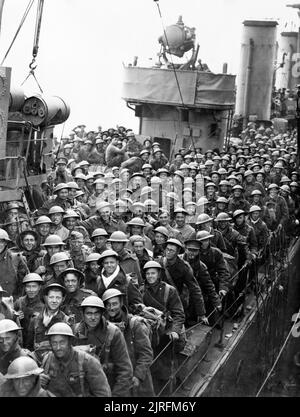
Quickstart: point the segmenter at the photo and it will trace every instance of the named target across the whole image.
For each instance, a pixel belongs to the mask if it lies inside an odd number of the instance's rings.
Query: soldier
[[[29,273],[25,258],[19,253],[13,253],[8,247],[11,243],[11,242],[6,231],[0,228],[0,272],[1,270],[0,279],[0,284],[3,288],[9,295],[9,296],[13,295],[14,298],[18,297],[21,293],[21,287],[22,281],[25,275]]]
[[[111,204],[107,202],[99,202],[96,207],[96,215],[92,216],[86,220],[80,222],[80,225],[84,226],[90,235],[92,235],[92,233],[95,229],[100,228],[105,229],[109,235],[118,229],[115,221],[112,217],[112,211]]]
[[[24,349],[22,349],[19,343],[19,331],[22,329],[15,322],[9,319],[2,319],[0,322],[0,373],[5,374],[11,362],[15,359],[21,356],[27,356],[29,352]]]
[[[50,349],[49,341],[46,334],[48,330],[54,324],[60,322],[69,323],[69,317],[64,313],[60,309],[62,305],[66,292],[65,288],[58,284],[54,283],[47,286],[43,292],[45,306],[42,311],[31,319],[29,324],[27,341],[25,346],[29,349],[34,351],[35,357],[39,364],[45,355]]]
[[[249,209],[250,205],[248,201],[244,198],[242,194],[244,190],[244,188],[240,185],[235,185],[232,189],[233,195],[229,199],[228,208],[228,212],[233,213],[235,210],[239,209],[243,210],[247,212]]]
[[[124,303],[128,307],[130,312],[134,312],[136,304],[142,303],[142,297],[140,292],[137,287],[132,281],[131,277],[126,274],[119,263],[119,255],[115,251],[111,250],[106,250],[100,257],[98,261],[99,265],[103,268],[101,271],[100,278],[98,282],[98,289],[97,293],[101,298],[106,289],[112,288],[116,288],[125,294],[125,298]]]
[[[258,248],[258,253],[261,254],[266,249],[267,243],[269,239],[270,234],[266,224],[262,221],[261,217],[261,213],[262,209],[257,205],[253,205],[250,207],[249,214],[248,223],[254,230],[256,236]]]
[[[84,287],[91,290],[96,293],[97,293],[98,289],[98,285],[97,283],[100,278],[100,270],[99,266],[98,261],[100,258],[100,254],[98,253],[91,253],[87,258],[85,263],[84,278]]]
[[[84,227],[77,224],[77,223],[80,218],[79,214],[75,211],[70,209],[65,214],[63,218],[63,224],[69,231],[69,235],[66,242],[69,248],[70,235],[72,231],[76,231],[81,233],[83,236],[85,246],[86,245],[90,247],[92,244],[89,235],[87,231]]]
[[[38,216],[47,215],[48,215],[50,209],[54,206],[59,206],[65,211],[70,208],[71,208],[71,203],[69,199],[69,188],[67,184],[65,183],[59,183],[53,190],[53,194],[56,194],[56,197],[53,199],[49,199],[45,202],[43,206],[39,208],[38,212]],[[72,177],[71,176],[68,180],[68,181],[72,181]]]
[[[87,247],[89,246],[84,245],[84,238],[82,234],[82,233],[76,231],[72,231],[69,236],[70,252],[69,252],[75,268],[81,271],[83,271],[85,267],[85,262],[88,256],[91,252],[91,248]]]
[[[66,289],[66,293],[61,309],[69,318],[69,323],[75,324],[81,320],[81,311],[80,306],[82,302],[87,296],[94,295],[96,296],[96,293],[89,289],[83,288],[84,280],[84,275],[81,271],[74,268],[68,268],[60,274],[58,278],[58,282]]]
[[[203,213],[198,216],[196,224],[197,226],[197,231],[201,231],[204,230],[208,232],[213,236],[211,239],[211,244],[219,249],[223,252],[226,252],[226,246],[221,232],[218,230],[212,227],[213,218],[208,215],[209,214]]]
[[[92,248],[92,252],[97,252],[95,253],[101,254],[106,250],[108,249],[107,242],[108,236],[109,236],[105,229],[99,228],[98,228],[94,230],[91,237],[91,240],[94,245]]]
[[[186,318],[186,324],[189,324],[202,321],[206,321],[205,314],[205,308],[202,293],[198,283],[193,275],[193,271],[189,264],[179,257],[179,253],[184,253],[184,246],[178,239],[169,239],[167,242],[166,251],[166,255],[162,260],[162,264],[164,268],[161,272],[162,280],[173,286],[177,289],[183,305]]]
[[[185,330],[184,326],[185,318],[184,309],[177,290],[174,286],[170,285],[162,280],[162,276],[163,268],[157,261],[150,261],[145,264],[144,269],[146,278],[143,299],[145,306],[152,307],[162,312],[165,318],[165,326],[161,328],[155,338],[152,335],[152,342],[155,359],[164,348],[164,351],[154,363],[151,367],[151,371],[156,395],[168,381],[177,364],[177,353],[183,349],[185,344]],[[167,346],[171,339],[174,345]]]
[[[48,214],[50,218],[53,223],[53,225],[50,230],[51,234],[55,234],[59,236],[63,241],[66,241],[69,235],[69,230],[62,224],[63,220],[63,216],[65,212],[65,211],[62,207],[58,206],[52,206],[50,209]]]
[[[59,397],[108,397],[112,395],[105,375],[98,359],[83,351],[75,349],[72,345],[74,338],[72,328],[65,323],[55,323],[49,330],[47,334],[51,350],[45,357],[42,365],[45,374],[42,386],[46,386],[50,392]]]
[[[179,234],[177,238],[183,242],[187,240],[192,239],[194,238],[196,233],[194,228],[185,222],[188,212],[182,208],[178,208],[174,210],[176,226],[173,228],[177,231],[181,233]]]
[[[7,372],[4,376],[6,380],[0,387],[0,397],[56,397],[48,391],[41,388],[40,374],[43,372],[43,369],[38,367],[37,363],[31,358],[26,356],[22,356],[12,361],[8,368]]]
[[[104,304],[99,297],[89,296],[81,303],[83,320],[75,326],[75,333],[77,345],[92,345],[95,354],[99,359],[107,376],[113,397],[130,396],[130,390],[132,383],[133,371],[125,340],[121,330],[115,325],[107,321],[103,314],[105,310]]]
[[[74,266],[70,256],[68,252],[58,252],[60,253],[56,253],[50,258],[50,262],[49,265],[51,270],[49,274],[46,275],[46,277],[47,285],[51,283],[57,282],[59,276],[62,272],[68,268],[73,268]]]
[[[138,218],[140,217],[137,217],[133,218],[128,222],[126,224],[129,231],[129,236],[138,235],[142,236],[144,239],[145,244],[145,248],[151,251],[153,250],[153,248],[151,240],[144,233],[146,225],[142,218]],[[131,249],[130,245],[128,245],[128,248]]]
[[[30,273],[25,276],[23,280],[23,284],[25,291],[25,295],[16,299],[14,303],[14,310],[18,313],[18,317],[22,325],[22,332],[24,344],[26,344],[27,339],[27,335],[29,324],[31,319],[39,314],[43,310],[44,306],[40,293],[43,282],[41,276],[35,273]]]
[[[108,240],[111,244],[113,250],[118,254],[119,258],[120,266],[125,273],[131,275],[138,286],[142,284],[142,278],[138,260],[129,250],[125,248],[126,244],[130,241],[127,238],[125,232],[117,231],[112,233],[110,238]]]
[[[37,232],[30,230],[20,233],[18,240],[17,238],[17,243],[22,255],[26,260],[27,266],[30,272],[34,272],[38,274],[43,272],[43,268],[40,268],[41,263],[43,258],[45,254],[45,250],[41,249],[39,236]]]
[[[244,236],[247,244],[246,250],[247,260],[255,260],[257,256],[258,247],[257,242],[256,236],[253,228],[246,222],[245,211],[241,210],[236,210],[232,216],[234,223],[234,229],[237,230],[240,235]],[[240,253],[239,259],[243,264],[246,260],[246,259],[243,260],[241,255]]]
[[[53,279],[53,270],[50,265],[50,260],[53,255],[64,251],[64,246],[65,248],[66,243],[63,242],[59,236],[55,235],[51,235],[47,237],[45,241],[42,245],[46,250],[46,252],[42,260],[40,269],[42,265],[45,269],[39,274],[43,277],[44,275],[44,280],[45,284],[47,284],[49,280]]]
[[[133,374],[132,383],[133,381],[132,392],[132,396],[145,397],[154,396],[154,391],[150,369],[153,358],[153,353],[149,336],[149,327],[144,323],[142,318],[129,314],[126,307],[123,303],[123,293],[116,289],[110,289],[105,291],[102,297],[106,310],[108,320],[118,326],[124,335],[127,347],[133,368]]]
[[[35,225],[36,232],[38,233],[40,239],[40,243],[43,244],[48,236],[50,235],[50,229],[53,224],[50,218],[46,216],[41,216],[36,220]]]

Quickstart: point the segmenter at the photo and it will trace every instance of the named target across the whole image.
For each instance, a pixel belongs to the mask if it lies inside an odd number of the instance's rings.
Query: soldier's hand
[[[140,384],[140,381],[137,377],[133,376],[132,378],[133,388],[138,388]]]
[[[200,316],[198,317],[197,318],[197,322],[202,323],[206,325],[209,325],[209,322],[207,317],[205,316]]]
[[[170,339],[173,341],[178,340],[179,338],[179,336],[177,332],[171,332],[169,335]]]
[[[24,312],[20,310],[21,311],[15,312],[15,313],[20,320],[24,319]]]
[[[220,290],[219,293],[219,295],[221,299],[225,297],[226,293],[226,291],[224,290]]]
[[[50,377],[47,375],[43,373],[41,374],[40,375],[40,379],[41,385],[42,387],[46,387],[48,384],[50,380]]]
[[[46,268],[42,265],[38,267],[36,271],[37,274],[44,274],[46,272]]]

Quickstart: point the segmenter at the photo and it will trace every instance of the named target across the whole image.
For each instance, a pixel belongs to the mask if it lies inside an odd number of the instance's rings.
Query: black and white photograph
[[[182,415],[203,412],[204,398],[279,398],[300,396],[300,152],[300,4],[285,0],[29,0],[0,0],[0,397],[101,398],[98,411],[128,415],[175,413]]]

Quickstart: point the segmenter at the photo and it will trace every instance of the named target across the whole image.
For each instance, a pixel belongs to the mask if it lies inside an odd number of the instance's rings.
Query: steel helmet
[[[208,215],[209,214],[203,213],[199,215],[197,219],[196,224],[198,225],[202,224],[207,223],[213,220],[213,218]]]
[[[90,253],[92,254],[88,255],[87,259],[86,257],[85,263],[93,262],[94,261],[98,261],[101,255],[98,253]]]
[[[298,183],[296,181],[292,181],[290,184],[290,187],[298,187]]]
[[[217,185],[213,182],[212,181],[208,182],[205,186],[205,188],[207,188],[211,186],[215,188],[217,188]]]
[[[58,206],[54,206],[52,207],[51,207],[48,213],[50,215],[58,213],[62,213],[61,214],[65,213],[65,212],[62,207]]]
[[[179,168],[180,170],[185,169],[189,169],[189,165],[185,163],[181,164]]]
[[[287,182],[289,182],[290,184],[291,180],[288,176],[282,176],[281,181],[280,179],[280,183]]]
[[[25,275],[22,282],[24,284],[31,282],[34,282],[43,283],[44,281],[39,274],[35,273],[30,273],[26,275]]]
[[[37,226],[41,224],[52,224],[52,222],[50,218],[46,216],[40,216],[36,221],[35,226]]]
[[[189,249],[195,249],[200,250],[200,244],[198,240],[194,239],[190,239],[186,241],[185,242],[186,248]]]
[[[219,186],[226,185],[226,186],[230,186],[230,184],[228,180],[221,180],[219,184]]]
[[[243,191],[245,189],[240,185],[238,184],[232,187],[232,189],[233,191],[238,189]]]
[[[98,264],[101,263],[104,258],[111,257],[116,257],[114,258],[119,259],[119,255],[113,250],[108,249],[110,250],[105,250],[100,256],[99,261],[98,259]]]
[[[80,307],[84,308],[85,307],[94,307],[98,308],[105,309],[104,303],[103,303],[102,299],[97,296],[95,296],[91,295],[91,296],[86,297],[81,303]]]
[[[91,237],[92,239],[98,236],[108,236],[108,234],[105,229],[99,228],[98,228],[94,230]]]
[[[59,262],[66,261],[70,261],[71,259],[69,254],[65,252],[58,252],[60,253],[55,253],[55,254],[51,256],[49,266],[53,265]]]
[[[258,205],[254,205],[250,207],[249,212],[250,213],[257,211],[261,211],[262,210],[261,207],[258,206]]]
[[[197,203],[200,207],[200,205],[208,204],[208,199],[204,196],[199,198]]]
[[[180,248],[180,252],[183,253],[184,251],[184,246],[179,240],[174,238],[171,238],[165,243],[175,245]]]
[[[224,175],[227,174],[227,170],[224,168],[219,168],[218,171],[219,176],[220,175]]]
[[[283,185],[280,187],[280,191],[281,189],[282,191],[290,193],[290,187],[287,185]]]
[[[238,216],[243,214],[244,215],[247,213],[243,210],[239,209],[237,211],[236,209],[233,213],[232,218],[238,217]]]
[[[230,216],[226,213],[224,212],[222,212],[218,214],[215,220],[215,221],[219,222],[220,221],[229,221],[231,220]]]
[[[152,268],[161,269],[162,269],[162,266],[156,261],[149,261],[147,262],[146,262],[143,268],[144,270]]]
[[[68,218],[80,218],[79,214],[77,213],[73,210],[70,209],[66,211],[64,216],[64,220]]]
[[[41,374],[44,370],[43,368],[38,367],[37,363],[30,357],[28,356],[20,356],[11,362],[9,366],[5,375],[6,380],[7,379],[13,379],[22,378],[33,375],[37,375]]]
[[[142,170],[147,169],[152,169],[152,166],[150,164],[146,163],[147,164],[143,164],[142,169]],[[150,153],[148,151],[144,152],[142,151],[141,154],[142,154],[142,152],[145,153],[148,152],[146,153]]]
[[[55,194],[59,191],[63,189],[69,189],[68,185],[66,184],[68,183],[62,183],[58,184],[55,188],[54,186],[53,193],[54,194]]]
[[[268,186],[268,190],[270,190],[274,188],[278,189],[279,187],[277,184],[273,183]]]
[[[7,240],[5,241],[11,242],[11,240],[8,235],[8,234],[5,230],[0,228],[0,240]]]
[[[254,195],[262,195],[262,192],[259,190],[256,189],[252,191],[251,193],[252,197]]]
[[[181,213],[185,215],[186,215],[190,214],[184,209],[185,208],[179,207],[174,210],[174,214]]]
[[[83,282],[85,277],[84,278],[84,274],[81,271],[74,268],[68,268],[62,272],[57,278],[57,280],[63,283],[65,281],[63,281],[65,277],[68,273],[72,273],[77,276],[79,285],[82,285]]]
[[[75,337],[73,333],[72,328],[66,323],[60,322],[53,325],[52,325],[46,334],[49,337],[53,335],[62,335],[71,337]]]
[[[123,242],[125,243],[129,241],[125,233],[121,231],[116,231],[114,232],[113,232],[108,240],[110,242]]]
[[[153,192],[153,188],[149,186],[146,186],[142,188],[141,191],[141,195],[145,195],[150,193]]]
[[[196,236],[196,240],[198,241],[202,241],[213,237],[215,236],[210,233],[210,232],[204,230],[202,231],[197,232]]]
[[[158,226],[158,227],[154,229],[154,233],[159,233],[167,237],[168,239],[169,237],[169,232],[167,228],[163,226]]]
[[[80,188],[77,183],[72,181],[73,182],[68,182],[67,185],[69,189],[73,189],[80,190]]]
[[[104,302],[114,297],[122,296],[125,294],[123,293],[117,289],[113,288],[112,288],[105,291],[102,296],[102,301]]]
[[[22,327],[19,327],[13,320],[7,319],[1,319],[0,322],[0,335],[4,333],[15,331],[18,331],[22,329]]]
[[[222,197],[219,197],[217,198],[216,203],[226,203],[227,204],[229,202],[227,198],[220,196]]]
[[[64,298],[66,291],[65,287],[57,283],[53,283],[48,285],[43,289],[43,295],[46,296],[51,289],[54,290],[60,290],[62,293]]]
[[[136,218],[132,218],[129,222],[126,223],[128,227],[129,226],[136,226],[145,227],[145,224],[143,220],[139,217],[134,217]]]
[[[55,235],[51,235],[46,238],[44,244],[43,242],[42,246],[54,246],[65,245],[65,244],[61,239],[59,236],[54,234]]]
[[[250,175],[253,175],[254,174],[252,170],[246,170],[244,174],[244,177],[246,177]]]
[[[107,207],[111,209],[112,208],[111,204],[107,202],[102,201],[100,202],[96,202],[96,210],[99,211],[102,209]]]
[[[153,208],[157,207],[157,203],[152,199],[148,199],[144,201],[144,205],[146,209],[147,206],[152,206]]]

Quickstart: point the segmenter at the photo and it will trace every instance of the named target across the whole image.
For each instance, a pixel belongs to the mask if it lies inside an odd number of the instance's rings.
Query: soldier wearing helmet
[[[69,322],[75,323],[81,321],[81,311],[80,306],[82,301],[87,297],[91,295],[96,295],[96,293],[91,290],[84,287],[84,274],[80,270],[73,268],[68,268],[60,274],[58,278],[58,282],[66,289],[66,293],[61,309],[70,319]]]
[[[175,362],[175,368],[177,364],[177,353],[181,351],[185,344],[185,336],[184,331],[185,315],[183,306],[178,292],[175,286],[168,284],[164,278],[164,269],[161,264],[155,261],[150,261],[145,264],[144,269],[146,278],[143,299],[146,309],[150,307],[163,312],[166,318],[166,325],[164,329],[159,330],[157,334],[152,334],[152,345],[155,358],[164,348],[164,352],[152,366],[151,370],[156,395],[166,383],[170,375],[170,366],[172,347],[165,347],[171,339],[174,344],[174,349],[176,353],[173,358]]]
[[[46,216],[41,216],[36,220],[35,225],[35,229],[38,234],[40,239],[40,243],[43,244],[50,233],[50,229],[53,224],[50,218]]]
[[[113,250],[118,254],[120,266],[125,273],[126,274],[130,274],[134,279],[137,285],[140,286],[142,283],[142,277],[138,261],[135,255],[134,255],[125,247],[129,241],[125,233],[121,231],[113,232],[108,240],[110,243]]]
[[[79,224],[84,227],[88,232],[91,236],[94,229],[101,228],[106,230],[108,234],[110,234],[118,230],[117,222],[112,218],[112,207],[110,203],[106,202],[99,202],[96,206],[96,214],[90,217],[86,220],[80,222]]]
[[[153,258],[153,252],[146,248],[145,244],[145,240],[143,236],[137,235],[131,235],[129,239],[130,243],[130,247],[132,252],[136,257],[139,263],[139,267],[142,275],[143,281],[144,279],[143,268],[146,262],[147,262]]]
[[[100,254],[96,252],[92,252],[87,258],[85,262],[84,279],[84,285],[86,289],[89,289],[96,293],[97,293],[98,287],[97,282],[100,278],[100,270],[99,266],[98,261],[100,257]]]
[[[93,250],[84,244],[84,239],[83,234],[77,231],[72,231],[70,234],[69,239],[69,243],[70,251],[69,249],[70,256],[73,262],[74,267],[79,270],[83,271],[85,267],[85,263],[86,259],[91,252]]]
[[[53,324],[61,322],[65,323],[69,323],[70,319],[61,309],[66,293],[66,289],[58,283],[53,283],[45,287],[43,291],[43,297],[45,305],[41,312],[39,314],[32,317],[28,326],[27,339],[24,344],[29,350],[34,351],[34,355],[39,364],[42,362],[42,359],[45,354],[51,350],[50,345],[46,334],[47,332]]]
[[[14,305],[14,310],[18,313],[18,317],[22,326],[22,333],[24,342],[26,343],[27,337],[27,333],[29,325],[31,318],[37,315],[41,312],[44,307],[44,303],[41,294],[40,294],[42,286],[44,282],[40,275],[36,273],[29,273],[24,277],[23,282],[24,289],[25,295],[20,297],[15,300]]]
[[[111,396],[111,391],[106,377],[99,360],[83,350],[73,346],[75,337],[73,331],[69,325],[65,323],[56,323],[51,326],[47,332],[47,336],[51,350],[44,358],[42,365],[45,376],[43,380],[43,386],[45,387],[57,397],[107,397]]]
[[[268,194],[265,200],[266,211],[265,213],[264,220],[271,231],[275,231],[280,224],[284,228],[288,220],[288,216],[289,212],[287,203],[283,197],[279,195],[279,187],[276,183],[271,183],[268,188]]]
[[[21,327],[12,320],[8,319],[2,319],[0,322],[0,370],[1,374],[5,374],[11,362],[15,359],[21,356],[27,356],[29,352],[21,347],[19,343],[19,339]]]
[[[135,305],[142,302],[142,297],[140,292],[134,282],[133,278],[130,274],[126,274],[125,272],[119,263],[119,257],[118,253],[113,250],[108,250],[102,253],[98,261],[101,268],[100,278],[98,281],[98,289],[97,294],[101,297],[105,290],[111,288],[116,288],[125,294],[124,302],[128,307],[130,312],[135,312]]]
[[[69,231],[69,235],[66,241],[67,245],[68,248],[69,246],[70,234],[74,231],[81,233],[83,236],[85,246],[86,245],[90,247],[92,244],[88,233],[86,229],[82,226],[78,225],[78,221],[80,218],[80,216],[76,211],[72,210],[67,210],[67,211],[64,215],[63,220],[63,224]]]
[[[53,224],[53,225],[50,230],[51,234],[53,234],[57,235],[64,241],[66,241],[69,235],[69,230],[62,224],[63,222],[63,217],[65,213],[65,211],[59,206],[54,206],[52,207],[51,207],[48,214]]]
[[[127,348],[133,369],[132,386],[131,392],[132,396],[143,397],[155,396],[150,369],[153,358],[153,351],[151,345],[149,328],[147,324],[144,322],[142,317],[130,314],[123,302],[123,295],[118,289],[109,289],[104,292],[102,299],[106,308],[106,314],[109,321],[119,327],[123,334],[125,339]]]
[[[270,234],[266,224],[262,219],[261,214],[262,214],[262,210],[260,206],[258,205],[252,205],[249,210],[248,224],[253,228],[255,233],[258,247],[258,252],[260,257],[261,254],[266,248]]]
[[[41,248],[40,243],[40,238],[37,232],[30,230],[28,230],[21,233],[20,234],[17,240],[18,247],[21,253],[26,260],[27,266],[30,272],[41,273],[46,272],[42,266],[42,260],[45,254],[45,250]]]
[[[40,375],[43,373],[43,369],[38,367],[37,363],[31,358],[24,355],[13,360],[10,364],[4,377],[7,380],[0,386],[0,397],[48,397],[55,397],[55,395],[41,387]]]
[[[196,233],[194,228],[189,224],[186,224],[186,216],[188,216],[188,212],[184,209],[179,207],[178,208],[174,210],[175,218],[175,222],[176,224],[174,228],[177,232],[180,232],[180,234],[177,238],[183,242],[190,239],[194,237]]]
[[[1,270],[0,279],[0,284],[5,291],[7,291],[9,297],[13,294],[14,298],[21,295],[22,285],[22,281],[24,277],[29,271],[26,261],[25,257],[19,253],[13,253],[9,247],[11,245],[11,241],[9,238],[7,233],[4,229],[0,229],[0,272]]]
[[[66,182],[65,180],[65,183],[61,183],[56,186],[53,191],[53,193],[57,196],[53,199],[49,199],[44,203],[42,207],[39,208],[37,213],[39,217],[40,216],[44,215],[48,216],[49,211],[53,206],[57,206],[61,207],[64,211],[71,208],[71,202],[69,199],[69,188],[67,184],[65,184],[69,181],[73,181],[71,175]]]
[[[240,252],[239,261],[242,266],[246,260],[250,261],[251,260],[255,260],[257,256],[258,248],[256,236],[254,230],[246,221],[246,212],[242,210],[236,210],[232,216],[234,224],[233,228],[241,235],[245,238],[247,244],[246,249],[246,257],[244,260]]]
[[[139,235],[144,238],[145,248],[151,251],[153,250],[153,246],[151,241],[148,236],[145,235],[145,229],[146,225],[144,221],[144,220],[139,217],[135,217],[126,223],[128,231],[129,231],[129,238],[134,235]],[[128,249],[132,249],[130,241],[127,246]]]
[[[228,206],[228,212],[232,214],[235,210],[239,209],[243,210],[247,212],[249,209],[250,205],[248,201],[243,197],[244,190],[243,186],[239,185],[237,185],[232,188],[232,195],[229,199]]]
[[[107,377],[114,397],[126,396],[130,396],[130,389],[132,382],[133,371],[125,340],[121,330],[115,324],[111,323],[104,318],[105,307],[102,300],[98,297],[93,296],[89,296],[81,303],[82,315],[82,320],[75,327],[76,345],[91,345],[95,354],[99,358]]]
[[[106,250],[108,249],[107,242],[107,240],[109,236],[105,229],[101,228],[96,228],[93,232],[91,236],[91,240],[94,245],[92,248],[92,252],[97,252],[95,253],[101,254]]]

